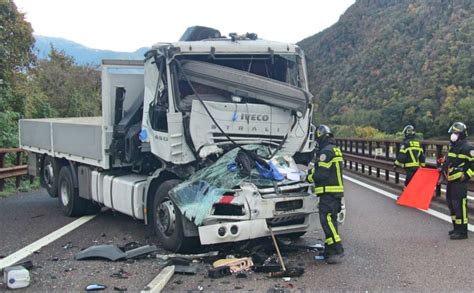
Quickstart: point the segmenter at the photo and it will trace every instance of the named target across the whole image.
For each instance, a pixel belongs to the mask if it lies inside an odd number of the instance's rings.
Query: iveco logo
[[[265,114],[256,114],[242,113],[240,117],[240,120],[251,121],[269,121],[269,115]]]

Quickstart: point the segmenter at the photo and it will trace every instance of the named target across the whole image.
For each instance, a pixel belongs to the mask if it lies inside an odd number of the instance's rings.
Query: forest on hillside
[[[310,89],[316,98],[316,120],[332,125],[373,127],[386,133],[397,133],[407,124],[412,124],[427,137],[445,137],[450,124],[457,120],[464,121],[470,128],[474,126],[474,1],[466,0],[357,0],[340,18],[338,22],[329,28],[298,43],[306,52],[309,76]]]

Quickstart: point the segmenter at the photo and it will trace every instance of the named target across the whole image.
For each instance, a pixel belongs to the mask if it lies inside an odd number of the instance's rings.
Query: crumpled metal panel
[[[126,254],[120,249],[115,245],[99,245],[95,246],[92,246],[80,252],[75,255],[75,259],[78,260],[98,258],[102,258],[110,260],[115,261],[126,258]]]
[[[228,164],[234,162],[240,148],[235,148],[224,155],[212,165],[197,172],[184,182],[178,185],[169,192],[170,197],[186,218],[198,226],[202,224],[205,218],[209,216],[214,203],[218,201],[225,192],[234,189],[238,189],[241,183],[251,183],[261,187],[269,187],[274,185],[273,180],[262,178],[257,170],[253,169],[250,176],[244,176],[241,172],[237,171],[233,172],[228,170]],[[271,153],[268,147],[260,145],[248,145],[243,148],[250,150],[256,150],[258,154],[265,157]],[[292,182],[285,179],[279,183],[286,184]]]
[[[310,93],[300,88],[278,81],[254,74],[224,66],[203,62],[187,60],[181,62],[181,66],[190,80],[230,92],[237,96],[252,98],[259,100],[265,103],[286,109],[290,109],[305,114],[312,96]]]

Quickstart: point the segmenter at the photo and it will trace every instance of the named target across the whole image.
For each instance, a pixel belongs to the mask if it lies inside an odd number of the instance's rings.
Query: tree
[[[0,147],[11,147],[17,145],[17,122],[19,117],[24,114],[26,97],[18,93],[17,88],[20,82],[25,81],[24,74],[34,61],[34,56],[32,49],[34,42],[31,25],[25,19],[23,14],[19,13],[16,6],[12,1],[6,0],[0,1],[0,109]]]
[[[87,65],[81,66],[75,64],[74,58],[65,54],[64,51],[60,51],[52,47],[49,55],[49,59],[39,60],[33,71],[32,78],[34,86],[37,88],[36,94],[37,96],[36,100],[31,100],[32,103],[43,103],[43,114],[48,113],[55,113],[60,117],[96,116],[100,114],[101,103],[100,90],[100,72],[96,66]],[[49,111],[49,107],[53,110]]]
[[[5,84],[12,80],[14,74],[19,72],[30,66],[34,59],[34,55],[32,49],[34,42],[33,31],[30,23],[25,20],[24,15],[18,12],[16,5],[12,1],[6,0],[2,0],[0,3],[0,61],[0,79],[4,85]]]

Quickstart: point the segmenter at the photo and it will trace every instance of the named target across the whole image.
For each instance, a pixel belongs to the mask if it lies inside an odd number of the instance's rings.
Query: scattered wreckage
[[[30,175],[39,176],[42,184],[52,197],[58,197],[65,216],[79,216],[106,207],[152,225],[161,245],[169,251],[189,251],[203,245],[233,242],[270,236],[270,227],[276,235],[300,236],[311,230],[317,215],[317,198],[311,195],[311,186],[305,182],[301,172],[311,159],[315,144],[313,135],[311,95],[308,86],[304,52],[297,45],[260,40],[255,34],[222,36],[218,30],[202,27],[191,27],[177,43],[157,43],[145,56],[145,61],[104,60],[102,64],[102,117],[34,119],[20,119],[20,146],[29,152],[28,170]],[[243,153],[247,160],[238,162]]]

